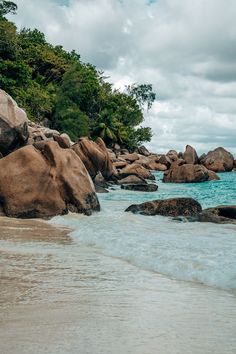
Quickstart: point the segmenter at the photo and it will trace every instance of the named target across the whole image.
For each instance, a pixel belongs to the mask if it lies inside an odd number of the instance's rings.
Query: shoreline
[[[41,219],[17,219],[5,217],[0,217],[0,266],[1,270],[0,277],[0,307],[7,308],[17,304],[30,292],[32,287],[34,287],[34,283],[30,281],[27,281],[27,274],[25,274],[31,270],[21,271],[24,267],[24,259],[25,257],[26,264],[31,255],[26,248],[26,255],[22,252],[18,252],[17,245],[36,244],[36,251],[38,243],[43,243],[66,244],[71,241],[69,234],[71,229],[59,225],[54,226]],[[34,251],[32,250],[32,256]]]
[[[69,235],[69,229],[37,220],[23,220],[7,219],[2,223],[5,229],[1,240],[0,247],[5,244],[4,252],[11,255],[6,259],[10,278],[0,289],[8,287],[9,292],[18,291],[15,298],[7,296],[8,306],[2,306],[0,317],[0,348],[3,353],[42,354],[75,354],[79,352],[86,354],[130,353],[135,354],[171,354],[175,353],[210,354],[234,353],[236,346],[234,333],[236,313],[236,298],[230,293],[198,284],[175,280],[137,267],[117,258],[104,255],[95,248],[76,243]],[[22,227],[17,236],[15,232],[20,224]]]

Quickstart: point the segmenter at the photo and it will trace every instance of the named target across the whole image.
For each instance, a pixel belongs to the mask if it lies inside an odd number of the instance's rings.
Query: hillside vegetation
[[[94,65],[82,62],[79,54],[74,51],[68,52],[64,50],[62,46],[54,46],[46,41],[44,34],[38,30],[25,28],[18,31],[15,24],[6,19],[7,13],[16,14],[17,5],[10,1],[0,1],[0,87],[12,96],[20,106],[25,109],[30,119],[67,133],[75,140],[82,136],[88,136],[93,139],[99,136],[103,138],[109,146],[116,142],[127,148],[132,149],[146,141],[150,141],[152,133],[150,128],[140,126],[144,120],[143,110],[150,108],[155,98],[155,94],[152,90],[152,85],[147,84],[127,86],[125,91],[114,89],[104,76],[103,72],[99,71]]]

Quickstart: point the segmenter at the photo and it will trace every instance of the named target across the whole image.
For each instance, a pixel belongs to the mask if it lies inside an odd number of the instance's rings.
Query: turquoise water
[[[156,181],[159,187],[158,191],[153,193],[136,193],[128,191],[117,193],[112,193],[99,197],[103,201],[108,200],[125,201],[129,201],[133,203],[141,203],[148,200],[161,199],[165,199],[175,197],[191,197],[197,200],[202,206],[204,208],[220,205],[236,205],[236,172],[226,173],[219,173],[220,180],[201,183],[187,183],[183,184],[169,183],[162,183],[162,177],[163,173],[159,172],[155,172]]]
[[[161,274],[174,279],[199,283],[209,286],[221,288],[232,291],[236,289],[236,225],[222,225],[209,223],[187,222],[179,222],[167,217],[134,215],[123,211],[130,205],[148,200],[185,196],[192,197],[199,201],[204,208],[224,204],[231,205],[236,204],[236,173],[219,174],[222,180],[195,184],[165,184],[161,182],[162,173],[155,174],[159,188],[157,192],[149,193],[126,191],[122,190],[117,187],[108,194],[100,194],[101,212],[94,214],[90,217],[72,214],[66,216],[54,218],[52,222],[62,224],[70,227],[74,230],[71,235],[75,242],[97,249],[105,255],[112,257],[117,257],[142,269]]]

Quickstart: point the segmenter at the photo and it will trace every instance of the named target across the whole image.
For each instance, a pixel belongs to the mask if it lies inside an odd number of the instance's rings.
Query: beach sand
[[[118,259],[104,256],[98,249],[81,245],[69,235],[69,230],[64,228],[55,228],[43,221],[19,220],[0,218],[0,307],[0,354],[7,354],[101,354],[155,354],[201,354],[232,354],[236,352],[236,299],[235,294],[193,283],[176,281],[151,272],[145,271]]]

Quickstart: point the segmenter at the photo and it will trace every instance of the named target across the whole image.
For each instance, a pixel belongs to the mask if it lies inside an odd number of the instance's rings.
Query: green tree
[[[133,149],[143,142],[151,139],[151,129],[139,126],[144,122],[143,110],[146,105],[149,110],[155,98],[151,84],[134,84],[127,87],[125,92],[113,89],[112,84],[108,82],[108,77],[105,77],[103,72],[99,71],[91,64],[82,63],[79,55],[75,51],[69,52],[65,51],[62,46],[54,46],[47,42],[44,34],[36,29],[23,29],[19,32],[14,24],[3,17],[9,13],[16,13],[17,5],[13,2],[0,0],[0,87],[8,92],[27,112],[30,119],[43,123],[48,122],[51,127],[56,128],[69,134],[73,140],[83,136],[89,136],[94,139],[100,135],[109,146],[117,142],[123,146]]]
[[[0,17],[2,17],[10,13],[12,14],[16,14],[17,9],[17,5],[13,2],[12,1],[8,1],[0,0]]]
[[[143,109],[145,105],[147,106],[147,110],[149,110],[152,106],[153,102],[155,101],[156,95],[153,91],[152,85],[150,84],[139,84],[141,85],[135,84],[130,85],[126,86],[127,91],[129,96],[133,97],[139,104],[142,109]]]

